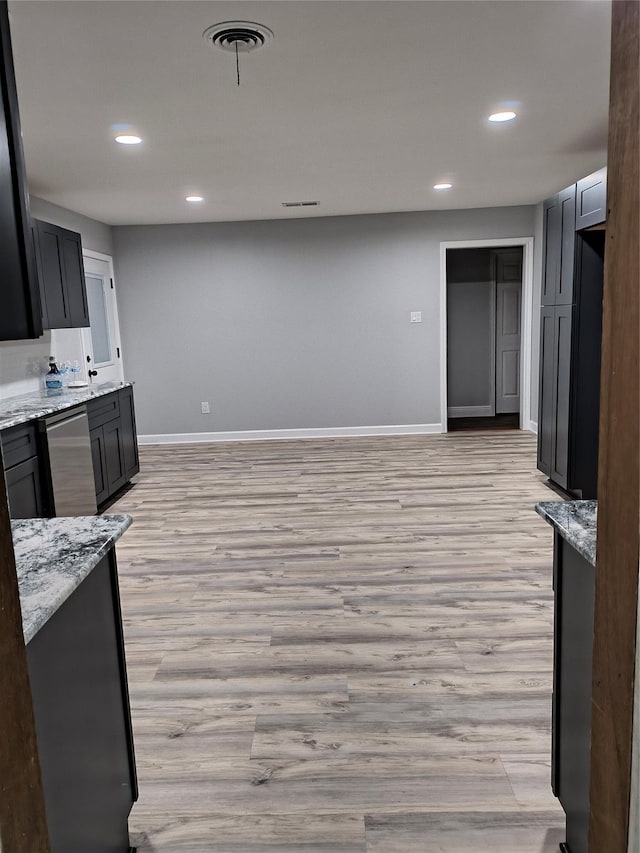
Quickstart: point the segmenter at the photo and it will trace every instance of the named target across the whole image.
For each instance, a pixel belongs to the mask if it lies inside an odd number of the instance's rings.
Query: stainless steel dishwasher
[[[86,406],[80,406],[40,420],[40,429],[45,433],[50,466],[54,516],[84,516],[96,514],[97,510],[95,485]]]

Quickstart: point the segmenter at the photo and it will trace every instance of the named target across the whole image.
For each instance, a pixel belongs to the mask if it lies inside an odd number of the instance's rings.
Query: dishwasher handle
[[[87,417],[87,407],[83,405],[71,409],[67,409],[56,414],[50,415],[39,421],[40,428],[42,431],[46,431],[51,427],[61,422],[77,420],[78,418]]]

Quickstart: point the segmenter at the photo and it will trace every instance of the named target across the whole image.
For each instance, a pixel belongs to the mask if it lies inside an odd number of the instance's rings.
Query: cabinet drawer
[[[119,397],[117,392],[114,392],[87,403],[87,410],[89,426],[90,429],[104,424],[112,420],[120,417]]]
[[[21,463],[37,455],[38,451],[37,438],[37,431],[35,423],[29,423],[20,425],[3,431],[1,437],[2,449],[5,469]]]

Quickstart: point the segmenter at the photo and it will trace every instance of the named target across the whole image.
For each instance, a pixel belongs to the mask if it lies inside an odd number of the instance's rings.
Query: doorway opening
[[[447,309],[447,258],[452,250],[465,249],[488,249],[497,250],[518,247],[522,249],[522,282],[521,289],[520,394],[519,423],[520,429],[537,432],[537,424],[531,420],[532,315],[533,305],[533,259],[534,237],[495,237],[490,239],[445,241],[440,243],[440,428],[443,433],[448,432],[448,349],[447,330],[448,326]]]
[[[450,248],[446,253],[447,430],[473,430],[518,429],[520,425],[522,389],[521,376],[522,348],[523,246],[503,247],[487,247]]]

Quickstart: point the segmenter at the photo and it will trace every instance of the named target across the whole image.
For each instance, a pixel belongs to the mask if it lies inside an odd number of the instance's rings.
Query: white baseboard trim
[[[495,415],[495,409],[490,405],[481,405],[478,406],[448,407],[447,412],[449,418],[487,417],[491,417]]]
[[[537,435],[538,431],[538,424],[536,421],[530,420],[528,426],[529,431]]]
[[[284,440],[378,436],[418,435],[439,433],[443,432],[441,423],[424,424],[314,428],[263,430],[257,430],[144,435],[138,435],[138,444],[143,445],[179,444],[226,442]]]

